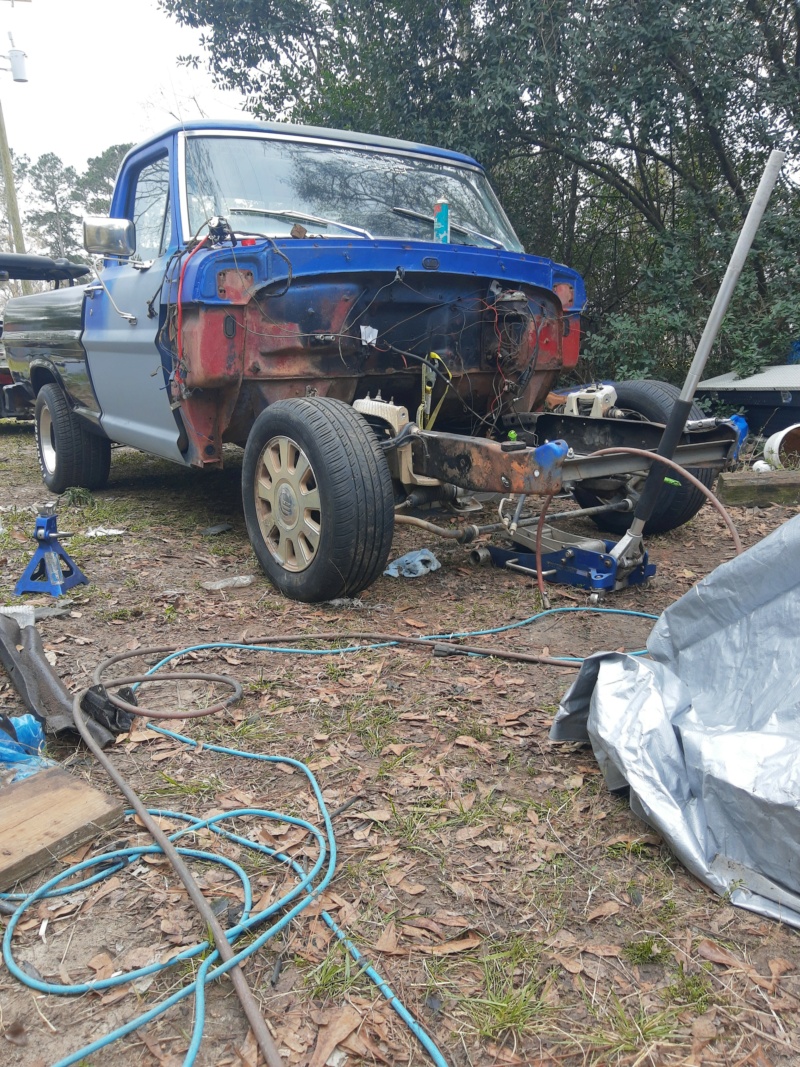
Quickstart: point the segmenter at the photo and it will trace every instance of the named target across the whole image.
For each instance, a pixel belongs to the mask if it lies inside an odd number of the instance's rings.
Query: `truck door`
[[[134,219],[136,231],[136,252],[129,260],[107,261],[102,274],[105,288],[97,282],[88,287],[83,340],[93,387],[101,408],[101,426],[112,440],[176,462],[186,463],[178,445],[180,429],[170,404],[167,375],[157,343],[161,308],[160,292],[174,235],[169,152],[162,148],[160,154],[141,163],[131,182],[127,217]]]

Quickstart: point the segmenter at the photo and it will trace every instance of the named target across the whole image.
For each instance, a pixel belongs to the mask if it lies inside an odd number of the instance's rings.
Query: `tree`
[[[86,169],[80,177],[77,188],[87,214],[100,215],[108,215],[117,173],[124,157],[133,145],[129,143],[112,145],[99,155],[91,158],[87,162]]]
[[[82,249],[77,236],[81,219],[77,209],[80,203],[80,194],[78,190],[78,174],[73,167],[64,165],[54,153],[45,153],[29,169],[28,176],[34,207],[25,214],[26,222],[33,230],[38,244],[49,254],[55,257],[82,257]]]
[[[599,373],[652,373],[679,380],[700,331],[769,151],[775,145],[796,152],[800,109],[800,6],[793,0],[557,0],[327,0],[159,0],[181,23],[201,28],[215,78],[244,92],[253,113],[438,143],[475,154],[488,168],[526,245],[581,269],[590,293],[588,353]],[[719,342],[716,370],[733,365],[745,370],[768,360],[780,362],[800,330],[798,187],[790,171],[775,196]]]

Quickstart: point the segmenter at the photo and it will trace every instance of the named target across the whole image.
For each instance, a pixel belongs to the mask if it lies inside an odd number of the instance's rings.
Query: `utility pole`
[[[12,163],[1,102],[0,105],[0,163],[2,169],[8,215],[12,230],[14,249],[17,253],[25,253],[26,249],[21,224],[14,180]]]
[[[2,170],[8,216],[12,232],[14,250],[19,254],[25,254],[26,250],[20,218],[11,156],[2,108],[0,103],[0,166]],[[10,51],[5,55],[0,55],[0,60],[6,60],[14,82],[27,82],[27,77],[24,51],[14,48],[13,36],[9,32]],[[24,280],[21,284],[22,293],[27,294],[33,290]]]

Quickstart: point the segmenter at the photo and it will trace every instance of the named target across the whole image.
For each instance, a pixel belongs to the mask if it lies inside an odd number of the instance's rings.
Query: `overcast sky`
[[[180,119],[240,116],[241,96],[215,88],[204,66],[195,72],[178,66],[177,55],[199,52],[198,34],[179,26],[158,9],[156,0],[13,0],[0,0],[0,52],[5,54],[11,46],[7,34],[13,34],[14,46],[26,52],[28,83],[14,83],[10,73],[0,72],[0,96],[10,145],[15,152],[35,158],[52,150],[65,162],[82,170],[88,158],[97,155],[112,144],[139,140]]]

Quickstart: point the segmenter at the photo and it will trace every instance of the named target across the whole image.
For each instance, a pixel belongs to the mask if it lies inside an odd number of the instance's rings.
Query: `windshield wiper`
[[[500,241],[469,227],[451,221],[450,228],[455,231],[487,241],[496,248],[504,249],[505,245]],[[429,215],[407,208],[394,206],[390,209],[396,214],[432,223],[434,223],[433,215]]]
[[[256,215],[269,217],[286,218],[315,223],[327,226],[335,226],[368,239],[373,239],[371,233],[365,229],[340,222],[292,210],[252,208],[229,208],[229,214]]]

